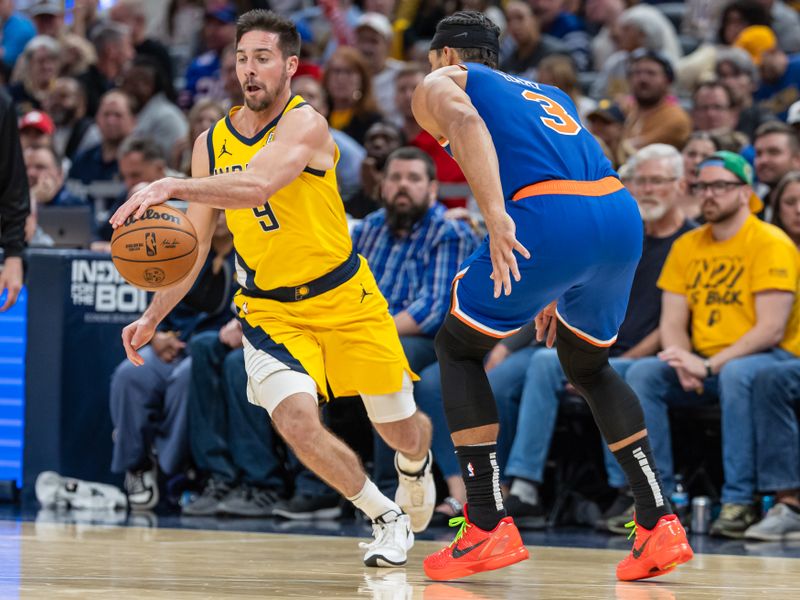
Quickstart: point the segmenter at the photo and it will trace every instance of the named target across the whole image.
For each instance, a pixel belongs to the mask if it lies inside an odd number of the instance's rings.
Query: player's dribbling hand
[[[150,341],[155,332],[156,324],[142,316],[141,318],[131,323],[124,328],[121,335],[124,349],[128,358],[134,365],[139,366],[144,365],[144,360],[137,350]]]
[[[487,220],[487,227],[489,235],[490,252],[493,269],[491,277],[494,283],[494,297],[499,298],[502,292],[507,296],[511,294],[511,276],[518,282],[521,278],[516,258],[515,251],[526,259],[530,259],[530,252],[515,238],[515,224],[513,220],[506,212],[491,224]]]
[[[128,218],[132,215],[137,219],[142,217],[147,208],[156,205],[164,203],[172,197],[172,191],[173,187],[171,178],[165,178],[154,182],[133,193],[127,201],[121,206],[117,210],[109,220],[110,224],[115,229],[123,225]]]
[[[556,313],[557,301],[553,301],[538,313],[534,320],[536,331],[536,339],[538,343],[545,339],[546,348],[552,348],[555,341],[557,330],[557,320]]]

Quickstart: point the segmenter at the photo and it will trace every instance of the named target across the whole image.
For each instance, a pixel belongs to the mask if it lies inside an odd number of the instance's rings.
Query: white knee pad
[[[289,396],[298,393],[306,393],[317,399],[317,387],[315,381],[307,374],[292,370],[289,366],[262,350],[254,348],[246,339],[243,340],[244,350],[245,366],[248,377],[247,388],[247,398],[250,403],[263,407],[271,415],[280,402]]]
[[[412,416],[417,409],[413,394],[413,383],[408,373],[404,373],[401,390],[392,394],[376,395],[360,394],[371,423],[388,423],[402,420]]]

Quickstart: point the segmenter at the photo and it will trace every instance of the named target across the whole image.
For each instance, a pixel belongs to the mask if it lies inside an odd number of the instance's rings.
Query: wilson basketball
[[[152,291],[156,291],[174,285],[186,277],[192,269],[198,253],[197,236],[193,225],[183,212],[166,205],[160,205],[147,209],[144,215],[140,218],[129,217],[123,225],[114,231],[111,241],[111,252],[113,263],[122,277],[137,288]]]

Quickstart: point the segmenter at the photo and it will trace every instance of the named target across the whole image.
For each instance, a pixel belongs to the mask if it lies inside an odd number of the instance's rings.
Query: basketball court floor
[[[423,558],[453,538],[450,530],[428,531],[412,550],[406,569],[376,569],[363,567],[358,542],[367,539],[368,527],[362,523],[297,524],[270,520],[238,521],[146,516],[127,518],[123,515],[41,512],[26,515],[10,509],[0,509],[0,598],[142,598],[146,599],[243,598],[338,598],[384,600],[462,600],[567,598],[645,600],[740,598],[800,599],[800,544],[752,544],[735,541],[719,543],[704,537],[693,538],[697,558],[668,575],[649,582],[619,583],[614,578],[614,567],[630,546],[626,539],[571,529],[524,535],[532,559],[509,568],[450,583],[437,583],[426,579],[420,566]]]

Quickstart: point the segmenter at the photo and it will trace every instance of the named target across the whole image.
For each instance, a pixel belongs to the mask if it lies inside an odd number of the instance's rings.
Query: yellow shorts
[[[253,347],[264,352],[282,363],[282,367],[306,373],[316,382],[318,394],[328,400],[328,385],[335,396],[392,394],[401,390],[404,371],[414,380],[419,379],[411,370],[402,348],[394,322],[388,311],[388,305],[381,293],[365,259],[359,256],[360,265],[355,275],[341,285],[320,295],[294,302],[287,302],[237,295],[235,299],[245,336]],[[255,364],[248,367],[248,376],[261,382],[271,372],[256,372],[259,366]]]

